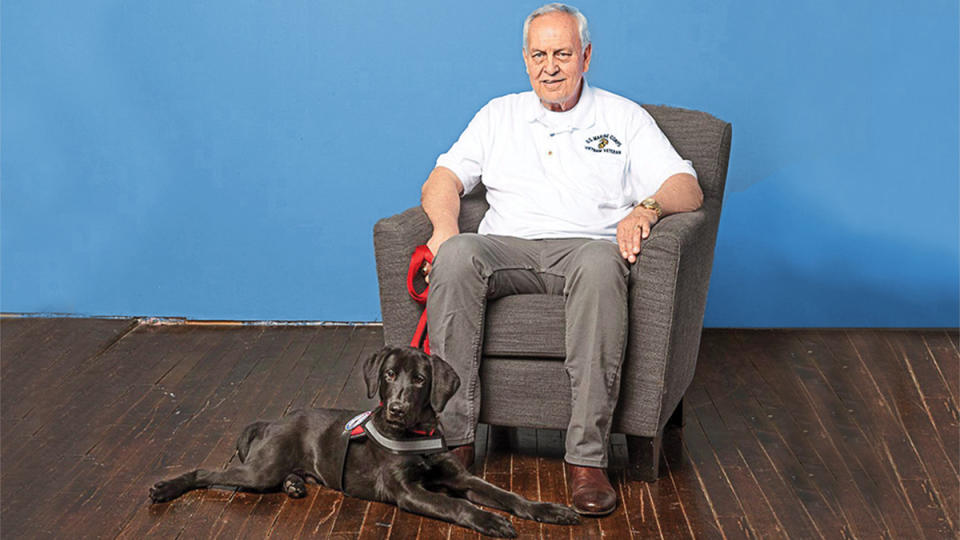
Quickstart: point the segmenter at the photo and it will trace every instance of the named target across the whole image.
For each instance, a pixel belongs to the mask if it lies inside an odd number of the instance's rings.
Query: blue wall
[[[0,309],[7,312],[63,312],[77,314],[183,316],[202,319],[363,320],[380,319],[370,230],[377,218],[417,204],[421,181],[477,109],[493,96],[529,89],[520,56],[520,24],[538,2],[494,2],[477,12],[454,2],[399,3],[235,0],[163,2],[5,0],[2,5],[2,185]],[[577,5],[590,17],[595,41],[591,83],[646,103],[665,103],[708,111],[734,124],[734,145],[706,320],[708,326],[950,326],[958,324],[958,12],[956,1],[742,2],[582,2]]]

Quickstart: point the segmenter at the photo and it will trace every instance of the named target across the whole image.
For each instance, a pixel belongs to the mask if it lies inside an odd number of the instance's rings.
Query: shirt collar
[[[526,120],[530,122],[539,121],[550,128],[559,130],[586,129],[594,125],[596,117],[594,91],[588,84],[586,78],[582,78],[583,85],[580,97],[574,108],[562,113],[547,114],[548,110],[543,106],[535,92],[530,92],[530,98],[526,106]]]

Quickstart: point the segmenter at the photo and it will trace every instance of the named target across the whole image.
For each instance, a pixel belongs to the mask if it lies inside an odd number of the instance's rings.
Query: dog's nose
[[[397,403],[392,404],[388,405],[388,412],[392,415],[396,417],[404,417],[404,409],[401,405]]]

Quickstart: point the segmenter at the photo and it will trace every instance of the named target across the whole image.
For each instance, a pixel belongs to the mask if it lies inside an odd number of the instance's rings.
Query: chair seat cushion
[[[564,300],[563,295],[524,294],[507,296],[490,302],[487,307],[483,352],[485,356],[508,357],[525,357],[548,358],[562,360],[565,356],[565,333]]]
[[[571,398],[569,377],[562,362],[542,359],[504,358],[487,356],[480,365],[481,387],[481,400],[480,421],[493,425],[555,429],[566,429],[569,423],[571,411]]]

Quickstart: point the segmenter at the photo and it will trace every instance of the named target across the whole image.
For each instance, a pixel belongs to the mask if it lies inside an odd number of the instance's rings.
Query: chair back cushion
[[[704,194],[705,204],[720,206],[723,194],[727,167],[728,149],[730,142],[730,124],[703,112],[660,105],[659,106],[645,105],[643,107],[649,112],[680,155],[692,162]]]

